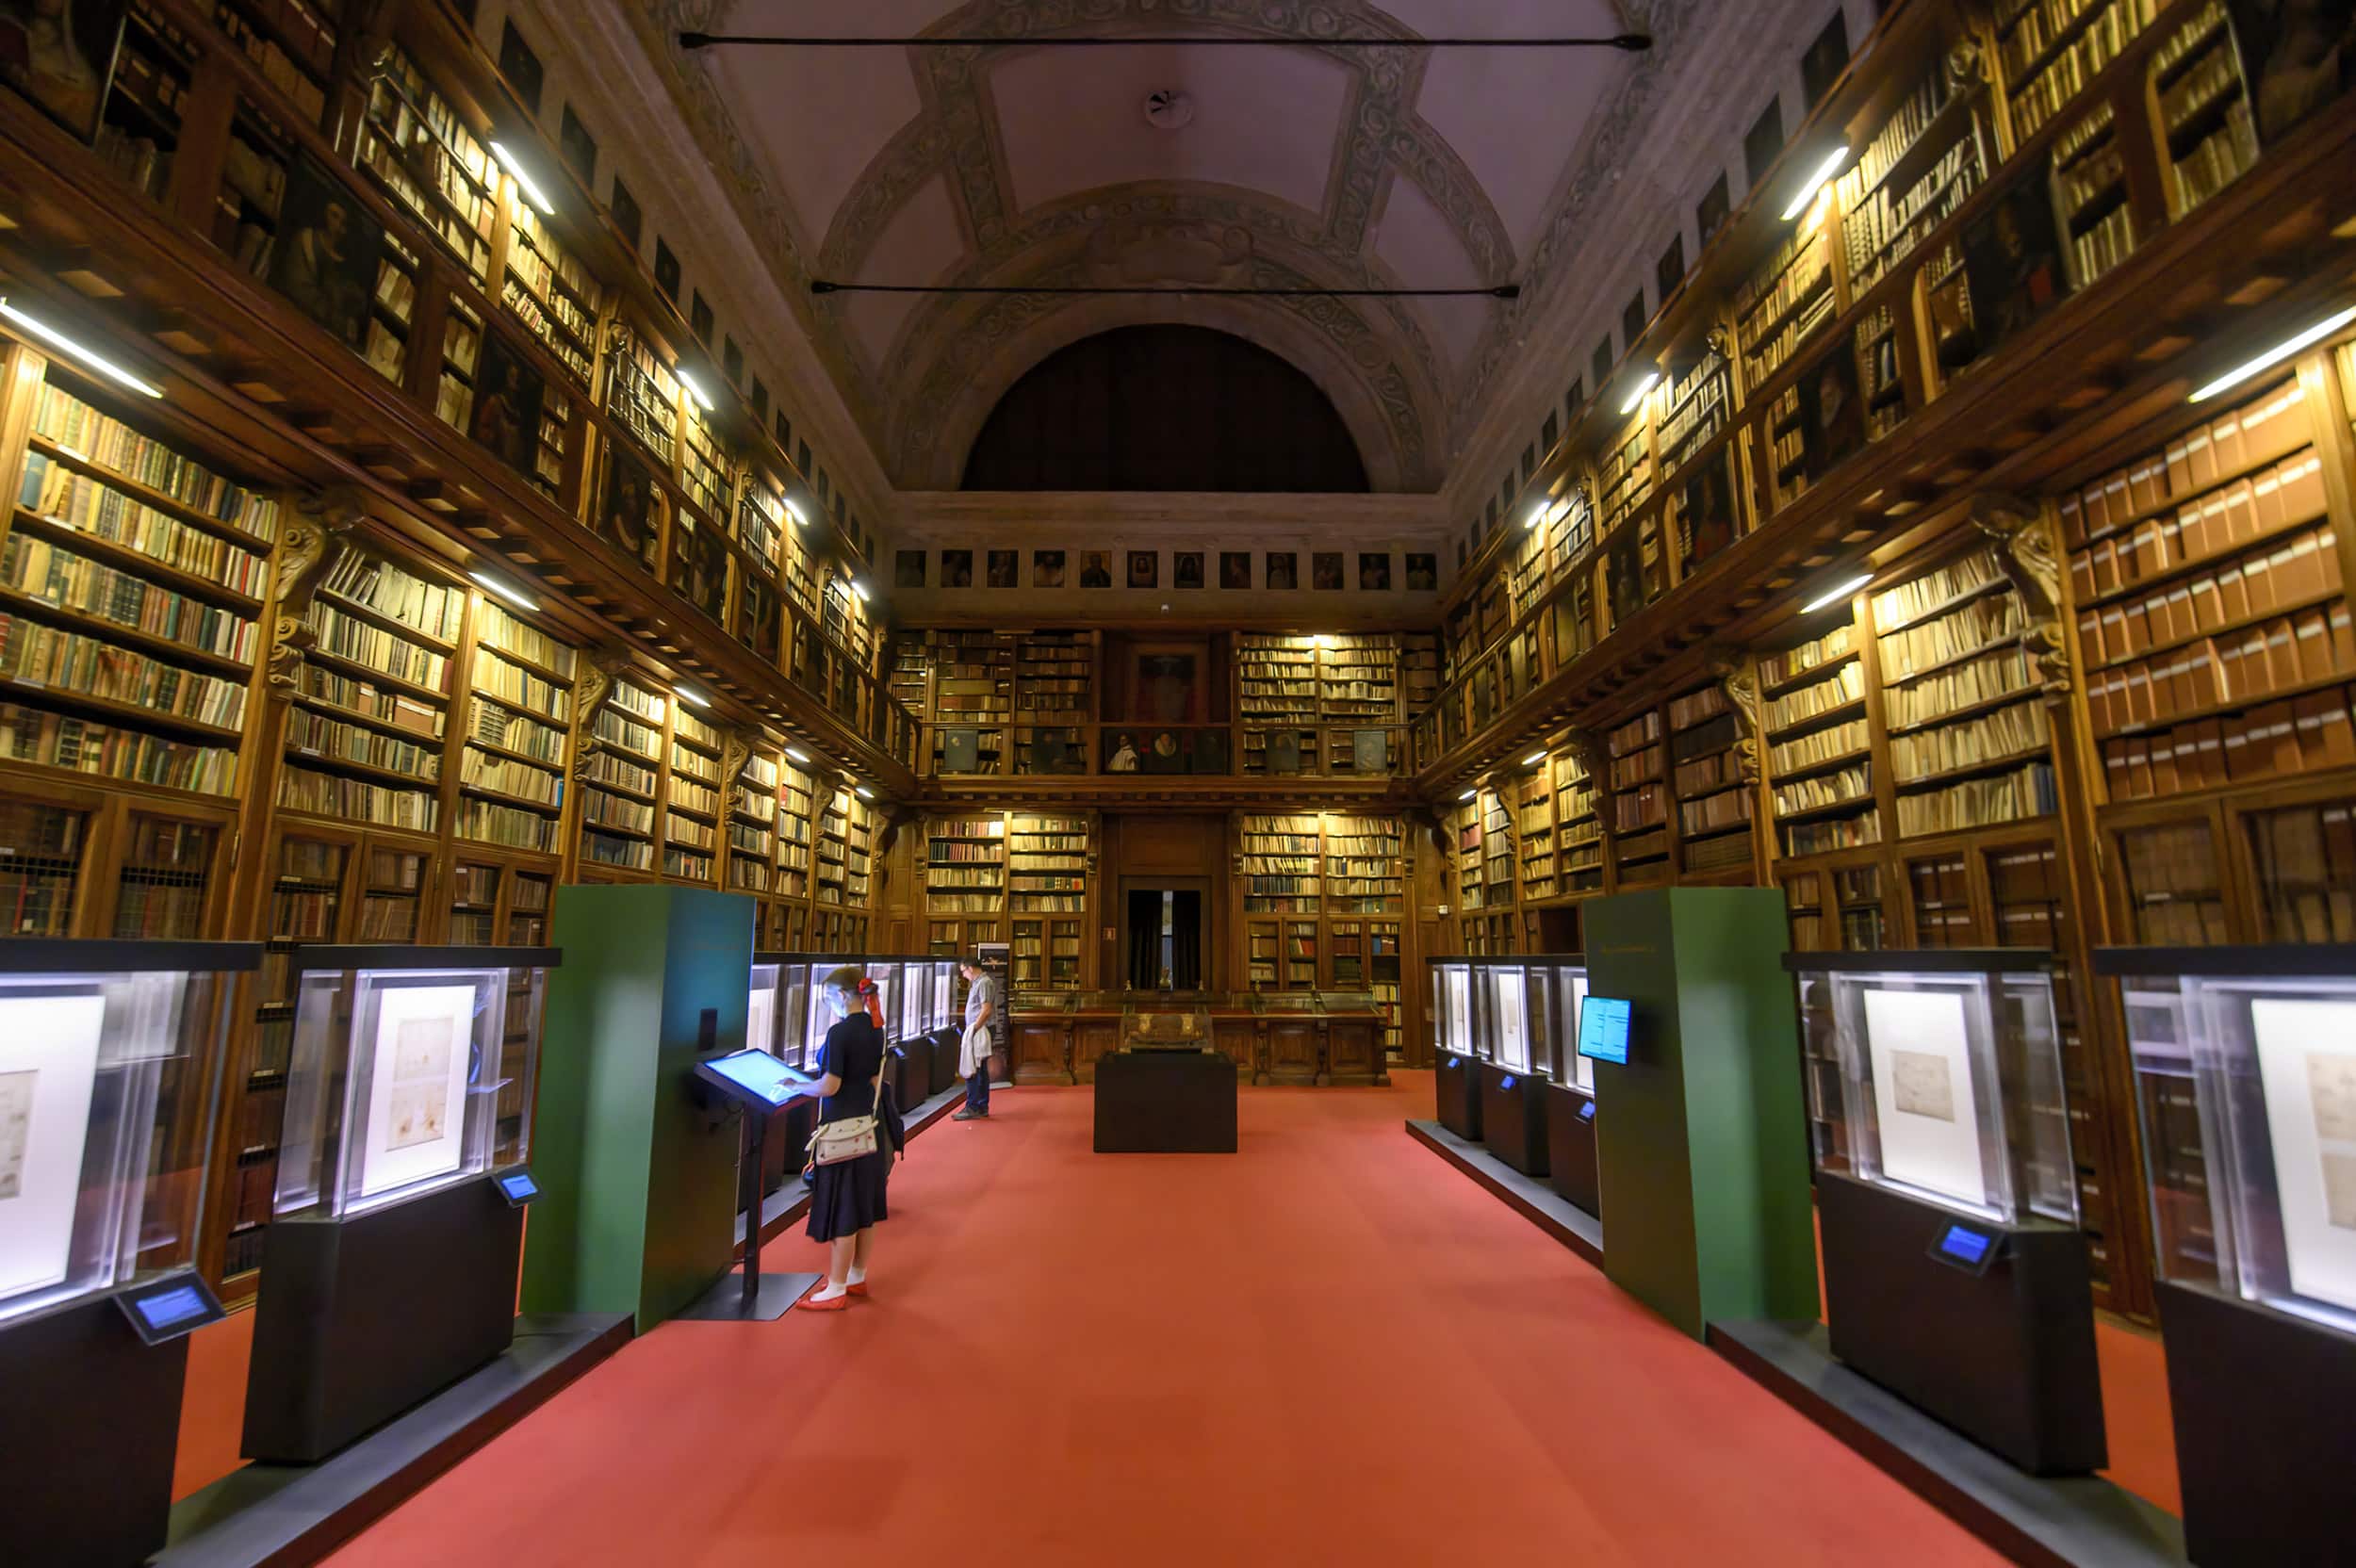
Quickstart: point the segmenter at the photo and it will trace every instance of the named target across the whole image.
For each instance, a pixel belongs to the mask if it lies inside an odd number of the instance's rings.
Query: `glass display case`
[[[9,1562],[143,1563],[167,1542],[191,1331],[222,1315],[196,1268],[198,1228],[223,1082],[229,995],[237,975],[259,968],[261,944],[15,938],[0,942],[0,1459]]]
[[[761,1050],[774,1055],[780,1055],[782,1013],[779,1005],[784,969],[780,955],[756,954],[750,972],[745,1044],[749,1048]]]
[[[2356,1442],[2356,944],[2098,950],[2097,972],[2119,977],[2144,1147],[2187,1554],[2198,1562],[2316,1562],[2345,1559],[2347,1456]]]
[[[1588,990],[1588,973],[1582,955],[1563,955],[1531,962],[1544,966],[1532,978],[1533,988],[1543,987],[1546,1026],[1540,1034],[1541,1068],[1555,1084],[1592,1096],[1595,1091],[1593,1061],[1576,1052],[1580,1015]]]
[[[2079,1217],[2049,954],[2024,949],[1793,954],[1785,961],[1797,982],[1818,1168],[1838,1170],[2002,1224],[2017,1224],[2034,1215],[2074,1227]]]
[[[802,1013],[797,1054],[789,1056],[789,1064],[805,1069],[815,1068],[827,1033],[837,1018],[824,993],[826,977],[846,963],[840,956],[801,956],[791,965],[804,976],[807,1002]]]
[[[229,976],[259,967],[259,944],[14,939],[0,944],[0,1325],[192,1266],[222,1068]]]
[[[1430,959],[1432,1001],[1432,1012],[1437,1053],[1469,1058],[1479,1056],[1474,1031],[1473,989],[1473,963],[1466,958]]]
[[[555,949],[434,949],[387,945],[295,948],[296,1013],[274,1211],[281,1217],[315,1213],[340,1219],[408,1200],[528,1160],[541,1010],[548,972],[560,959]]]
[[[932,1027],[941,1029],[959,1027],[961,1021],[956,999],[958,966],[955,959],[932,959],[933,977]]]
[[[1452,956],[1428,959],[1434,1038],[1436,1120],[1458,1138],[1477,1142],[1481,1136],[1481,1099],[1478,1067],[1482,1049],[1481,1004],[1475,960]]]
[[[903,964],[899,959],[869,957],[861,960],[864,971],[875,988],[877,1004],[888,1039],[897,1042],[907,1037],[901,1033],[902,1018],[899,1010],[902,995],[901,982]]]
[[[1533,995],[1532,977],[1543,977],[1545,969],[1515,958],[1486,961],[1478,967],[1488,1036],[1483,1056],[1508,1073],[1528,1074],[1533,1071],[1531,1001],[1542,1000],[1543,986]]]

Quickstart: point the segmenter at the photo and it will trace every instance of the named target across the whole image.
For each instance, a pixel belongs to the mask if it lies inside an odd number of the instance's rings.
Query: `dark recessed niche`
[[[1743,145],[1747,185],[1755,188],[1763,179],[1784,145],[1784,132],[1779,100],[1769,103],[1745,137]]]

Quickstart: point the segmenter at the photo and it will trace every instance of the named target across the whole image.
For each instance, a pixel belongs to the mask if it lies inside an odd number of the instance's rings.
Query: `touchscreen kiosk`
[[[2050,955],[2026,949],[1787,955],[1798,988],[1830,1348],[1839,1358],[2024,1470],[2038,1474],[2081,1474],[2105,1462],[2087,1250],[2079,1217]]]
[[[1631,1002],[1622,999],[1589,996],[1582,998],[1577,1039],[1576,1056],[1588,1060],[1625,1065],[1628,1062]]]
[[[295,947],[296,1006],[272,1217],[264,1237],[265,1289],[258,1298],[243,1438],[248,1458],[304,1463],[324,1456],[499,1355],[512,1342],[522,1218],[492,1176],[529,1163],[543,996],[557,950],[368,945]],[[381,1299],[387,1279],[432,1311],[388,1315]]]
[[[2097,971],[2118,978],[2132,1055],[2188,1552],[2195,1561],[2291,1563],[2346,1559],[2348,1455],[2356,1449],[2356,944],[2331,944],[2097,951]]]
[[[783,1106],[811,1079],[764,1051],[749,1049],[707,1059],[697,1065],[697,1075],[739,1102],[763,1112]]]
[[[221,1086],[233,976],[258,967],[260,944],[14,938],[0,943],[0,1467],[5,1467],[1,1557],[29,1562],[138,1562],[164,1545],[188,1356],[186,1334],[221,1313],[195,1268],[195,1246]]]

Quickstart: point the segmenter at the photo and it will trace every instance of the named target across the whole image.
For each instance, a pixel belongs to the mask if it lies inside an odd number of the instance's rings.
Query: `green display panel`
[[[1711,1320],[1816,1318],[1818,1297],[1801,1066],[1791,980],[1779,964],[1787,944],[1782,895],[1774,890],[1677,888],[1611,896],[1586,906],[1590,994],[1632,1003],[1628,1062],[1595,1062],[1601,1209],[1608,1217],[1605,1266],[1608,1277],[1698,1339]]]
[[[522,1309],[527,1312],[630,1312],[643,1333],[691,1301],[733,1266],[738,1135],[735,1119],[706,1110],[693,1070],[702,1055],[744,1048],[755,905],[744,895],[673,887],[567,885],[557,891],[550,941],[565,948],[566,967],[551,974],[547,1002],[532,1167],[542,1190],[529,1216],[522,1275]]]

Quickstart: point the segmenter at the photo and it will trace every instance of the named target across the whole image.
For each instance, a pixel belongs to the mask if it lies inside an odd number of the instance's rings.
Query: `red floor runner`
[[[838,1315],[792,1313],[776,1325],[669,1324],[635,1343],[346,1548],[338,1564],[721,1564],[841,1560],[973,1564],[1554,1561],[1603,1564],[1988,1564],[1993,1554],[1700,1346],[1681,1337],[1472,1183],[1454,1178],[1401,1130],[1413,1090],[1247,1090],[1239,1156],[1093,1156],[1089,1091],[1023,1088],[999,1098],[992,1121],[928,1132],[895,1176],[872,1299]],[[810,1266],[818,1250],[795,1236],[763,1254],[776,1266]]]

